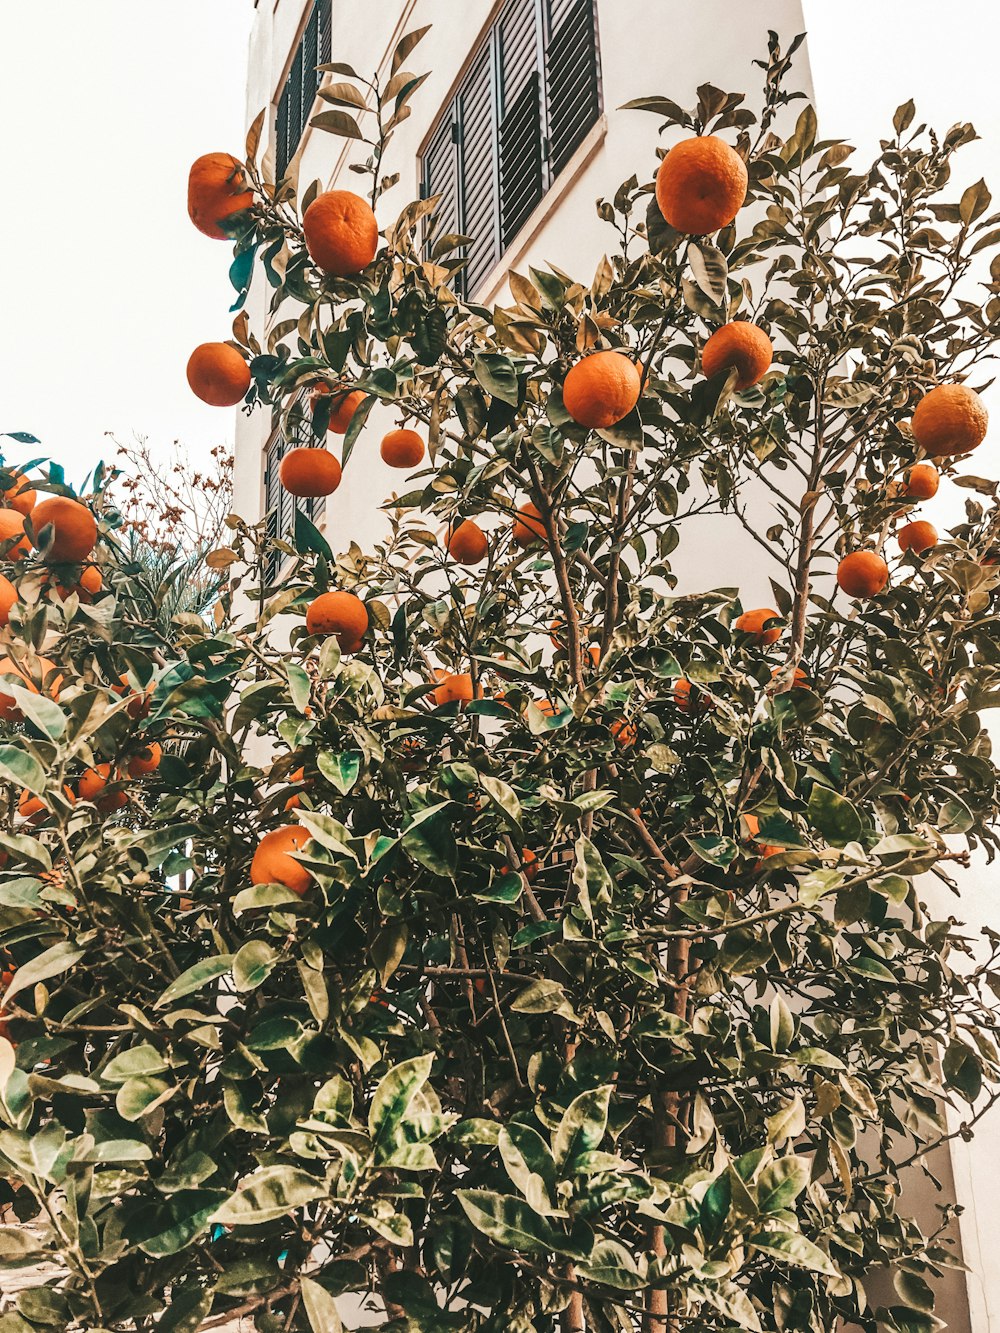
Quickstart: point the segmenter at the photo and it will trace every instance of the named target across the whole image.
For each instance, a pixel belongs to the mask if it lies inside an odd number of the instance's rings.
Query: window
[[[422,192],[425,197],[440,195],[436,236],[452,232],[473,238],[465,253],[467,265],[456,281],[461,293],[471,295],[499,260],[601,114],[600,75],[593,0],[508,0],[475,56],[459,88],[435,129],[422,161]]]
[[[264,450],[264,510],[269,538],[288,539],[294,529],[296,507],[314,523],[324,502],[322,498],[296,498],[289,494],[280,483],[279,471],[282,457],[293,448],[320,443],[313,433],[308,415],[295,421],[289,428],[289,434],[279,429],[269,441]],[[270,551],[265,569],[265,582],[272,583],[285,557],[282,552]]]
[[[295,52],[290,70],[278,101],[276,124],[276,174],[278,181],[283,177],[298,147],[310,116],[320,82],[317,66],[331,62],[332,55],[332,0],[313,0],[306,26]]]

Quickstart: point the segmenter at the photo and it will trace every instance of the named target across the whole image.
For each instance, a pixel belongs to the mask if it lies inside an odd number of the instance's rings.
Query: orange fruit
[[[250,877],[252,885],[279,883],[301,896],[306,892],[312,882],[312,874],[291,855],[302,850],[311,837],[308,830],[298,825],[285,825],[268,833],[260,840],[251,862]]]
[[[471,673],[450,673],[441,671],[436,674],[439,683],[432,693],[432,697],[437,707],[453,702],[458,702],[460,706],[473,700],[474,696],[474,688]]]
[[[756,839],[760,828],[760,823],[758,817],[752,814],[746,814],[742,816],[749,835],[751,839]],[[771,845],[765,845],[759,848],[762,859],[766,858],[779,853],[785,849]]]
[[[11,487],[3,493],[3,500],[5,504],[24,515],[28,514],[36,503],[36,493],[26,478],[20,473],[12,469],[7,469],[13,479]]]
[[[310,635],[336,635],[342,652],[356,652],[369,626],[369,616],[364,604],[355,594],[337,590],[321,594],[310,603],[306,615],[307,630]]]
[[[940,474],[933,464],[927,463],[919,463],[910,468],[904,477],[903,497],[912,500],[926,500],[934,497],[939,489],[940,479]]]
[[[533,502],[529,502],[517,510],[513,525],[512,534],[514,542],[525,549],[538,541],[547,541],[547,534],[544,522],[537,506]]]
[[[54,699],[58,698],[62,682],[62,677],[55,665],[50,659],[39,656],[29,662],[19,665],[8,657],[0,657],[0,676],[12,676],[18,685],[32,693],[40,693],[39,685],[44,686],[47,694]],[[21,721],[22,717],[13,696],[3,691],[0,684],[0,719],[8,721]]]
[[[658,168],[655,190],[657,202],[664,219],[677,231],[697,235],[713,233],[733,221],[745,201],[748,185],[747,167],[739,154],[721,138],[709,135],[682,140],[669,150]]]
[[[76,799],[94,803],[100,811],[107,813],[122,808],[127,802],[126,793],[120,790],[106,791],[107,787],[117,779],[109,763],[99,763],[95,767],[86,769],[78,780],[76,790]]]
[[[635,364],[627,356],[615,351],[598,351],[577,362],[567,374],[563,384],[563,402],[567,412],[577,423],[590,429],[605,429],[619,422],[634,409],[641,393],[641,378]]]
[[[629,748],[635,744],[637,737],[636,727],[626,719],[619,719],[610,724],[610,730],[620,748]]]
[[[702,352],[702,371],[709,378],[736,368],[737,374],[736,389],[742,391],[759,382],[769,369],[773,358],[773,346],[767,334],[756,325],[746,321],[733,321],[716,330],[707,341]]]
[[[127,673],[122,673],[119,677],[119,684],[111,686],[115,693],[122,697],[131,696],[125,710],[129,717],[136,720],[146,717],[150,709],[150,695],[145,692],[137,692],[132,689]]]
[[[777,626],[764,627],[767,622],[780,619],[779,612],[772,608],[760,608],[747,611],[740,615],[734,623],[735,629],[752,637],[757,645],[763,646],[772,644],[779,638],[783,627]]]
[[[204,234],[214,239],[229,239],[230,233],[225,224],[252,207],[254,194],[247,188],[242,166],[236,158],[227,153],[208,153],[198,158],[191,166],[188,184],[188,212],[192,222]]]
[[[336,491],[342,479],[342,469],[337,459],[325,448],[299,447],[291,450],[281,459],[279,477],[282,485],[289,494],[304,498],[326,496]]]
[[[673,701],[680,711],[687,713],[707,712],[714,708],[714,701],[698,686],[694,684],[686,678],[681,677],[675,681],[673,689]]]
[[[25,789],[20,793],[18,804],[18,813],[20,817],[30,823],[35,824],[41,823],[49,812],[49,808],[44,799]],[[75,803],[76,798],[70,786],[64,786],[63,793],[71,804]]]
[[[418,433],[409,429],[396,429],[384,435],[380,450],[382,460],[391,467],[409,469],[416,467],[423,460],[425,449],[424,441]]]
[[[359,390],[348,391],[342,390],[336,393],[330,415],[328,431],[336,434],[346,434],[355,412],[368,395]],[[320,397],[331,392],[328,385],[319,385],[313,391],[314,397]]]
[[[351,191],[332,190],[321,194],[306,209],[302,222],[307,250],[316,265],[327,274],[340,277],[357,275],[374,260],[378,244],[378,227],[375,215],[367,201]]]
[[[40,550],[45,543],[43,558],[50,563],[80,563],[89,557],[97,540],[97,522],[89,508],[76,500],[66,496],[51,496],[38,504],[31,512],[30,517],[36,547]],[[52,534],[44,541],[43,532],[51,524]]]
[[[540,867],[536,853],[530,849],[524,849],[521,855],[521,863],[520,872],[529,883],[533,883],[537,877]],[[500,867],[500,875],[506,875],[512,873],[512,867],[506,863]]]
[[[9,614],[18,597],[17,588],[4,576],[0,574],[0,626],[6,626],[9,621]]]
[[[485,534],[476,522],[470,519],[466,519],[452,526],[447,537],[446,550],[453,560],[465,565],[476,565],[486,557],[488,550],[488,542]]]
[[[249,367],[241,354],[235,348],[224,342],[208,342],[197,347],[191,355],[187,365],[187,377],[189,385],[196,396],[207,404],[218,407],[233,407],[242,400],[250,387],[251,377]]]
[[[305,781],[305,771],[303,766],[288,774],[286,781],[289,785],[297,784],[305,788],[312,784]],[[284,808],[286,813],[301,806],[301,798],[299,794],[293,793],[286,801]]]
[[[932,524],[924,520],[916,520],[905,524],[896,534],[902,553],[911,552],[919,555],[937,545],[938,535],[936,529]]]
[[[0,545],[18,538],[2,558],[11,561],[21,560],[30,551],[30,544],[24,529],[24,516],[16,510],[10,509],[0,509]]]
[[[810,689],[808,676],[804,669],[798,666],[795,666],[792,677],[792,689],[798,688]],[[775,679],[784,669],[780,667],[776,667],[771,669],[771,680]]]
[[[850,553],[839,562],[837,573],[837,583],[848,596],[859,599],[865,599],[878,595],[885,587],[888,581],[888,568],[885,561],[874,551],[863,550]]]
[[[153,741],[143,746],[127,761],[127,774],[133,778],[139,778],[155,771],[160,765],[162,755],[161,746],[157,742]]]
[[[976,392],[962,384],[943,384],[932,389],[922,397],[913,414],[911,425],[912,433],[917,443],[932,457],[968,453],[981,443],[987,431],[988,415],[982,400]]]

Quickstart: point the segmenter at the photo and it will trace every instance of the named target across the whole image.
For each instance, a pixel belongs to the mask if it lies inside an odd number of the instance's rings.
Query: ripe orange
[[[409,469],[416,467],[423,459],[425,450],[424,441],[418,433],[409,429],[396,429],[389,432],[383,437],[380,450],[382,460],[391,467]]]
[[[707,341],[702,352],[702,370],[707,378],[736,368],[737,373],[736,388],[742,391],[757,383],[767,372],[773,359],[773,346],[767,334],[756,325],[746,321],[733,321],[716,330]]]
[[[279,470],[279,477],[282,485],[289,494],[304,498],[326,496],[335,492],[341,482],[342,470],[339,461],[326,448],[297,447],[291,450],[282,458]]]
[[[920,463],[913,466],[907,473],[904,479],[904,487],[902,493],[905,498],[912,500],[926,500],[934,497],[939,489],[940,479],[940,474],[933,464],[927,463]]]
[[[24,515],[13,509],[0,509],[0,545],[9,541],[15,542],[2,558],[11,561],[21,560],[30,551],[30,544],[24,529]]]
[[[54,699],[58,699],[63,677],[49,658],[38,656],[21,664],[16,663],[8,657],[0,657],[0,675],[13,677],[17,685],[33,693],[39,693],[39,686],[44,687],[47,694]],[[21,721],[22,716],[12,695],[3,692],[0,686],[0,719],[8,721]]]
[[[43,799],[24,789],[19,796],[18,805],[18,814],[24,820],[33,825],[41,823],[49,813],[49,807]],[[71,803],[75,803],[76,797],[69,786],[64,786],[63,793]]]
[[[156,741],[151,741],[139,749],[137,753],[130,758],[127,764],[127,774],[133,778],[139,778],[155,771],[160,765],[162,754],[160,745]]]
[[[474,688],[471,673],[450,673],[439,670],[437,677],[439,683],[432,693],[432,697],[437,707],[453,702],[458,702],[460,706],[472,701],[474,697]]]
[[[127,797],[124,791],[119,790],[105,791],[110,784],[115,782],[117,777],[113,772],[109,763],[99,763],[95,767],[86,769],[77,782],[76,798],[82,801],[93,802],[99,810],[106,813],[122,808],[127,802]]]
[[[760,828],[760,823],[758,817],[752,814],[746,814],[742,816],[749,835],[751,839],[756,839]],[[759,848],[762,859],[766,858],[779,853],[785,849],[776,846],[768,845],[764,845]]]
[[[841,589],[850,597],[864,599],[876,596],[884,589],[888,581],[888,568],[885,561],[874,551],[861,550],[850,553],[839,562],[837,573],[837,582]]]
[[[656,177],[656,199],[663,217],[677,231],[697,235],[712,233],[732,222],[745,201],[748,185],[747,167],[739,154],[722,139],[712,135],[683,140],[671,148],[661,163]]]
[[[571,367],[563,383],[563,402],[567,412],[577,423],[590,429],[605,429],[619,422],[633,410],[641,394],[641,378],[635,364],[627,356],[615,351],[599,351],[584,358]]]
[[[337,391],[330,415],[328,429],[331,433],[346,434],[355,412],[368,395],[359,390],[349,391]],[[315,398],[331,392],[329,386],[320,385],[313,391]]]
[[[714,702],[699,686],[695,685],[686,678],[681,677],[676,680],[673,689],[673,701],[680,711],[687,713],[708,712],[714,708]]]
[[[241,354],[234,347],[222,342],[208,342],[196,348],[189,359],[187,367],[188,384],[196,396],[207,404],[218,407],[233,407],[243,399],[251,384],[251,376],[249,367]]]
[[[469,566],[478,564],[486,557],[488,550],[488,542],[485,534],[476,522],[467,518],[451,528],[446,544],[447,553],[457,562]]]
[[[517,511],[513,525],[512,534],[514,542],[525,549],[538,541],[547,541],[547,534],[544,521],[537,506],[532,502],[528,502]]]
[[[536,853],[529,848],[525,848],[521,854],[521,861],[520,872],[529,883],[533,883],[537,877],[540,867]],[[506,875],[512,873],[512,867],[506,863],[500,867],[500,875]]]
[[[251,884],[279,883],[301,896],[306,892],[312,882],[312,873],[291,855],[302,850],[310,839],[309,831],[300,825],[286,825],[273,830],[262,838],[253,856],[250,869]]]
[[[978,446],[985,437],[988,421],[987,411],[978,394],[963,384],[943,384],[934,388],[924,395],[913,414],[911,428],[916,442],[932,457],[967,453]]]
[[[321,594],[312,601],[307,609],[306,624],[309,635],[335,635],[342,651],[352,653],[358,651],[369,626],[369,616],[364,604],[355,594],[337,590]]]
[[[78,591],[88,594],[88,597],[93,597],[103,590],[103,580],[100,570],[96,565],[90,564],[85,567],[81,573]]]
[[[938,535],[936,529],[931,523],[924,520],[916,520],[906,524],[900,528],[896,535],[902,552],[912,552],[919,555],[937,545]]]
[[[232,220],[252,207],[254,194],[247,188],[242,166],[236,158],[227,153],[208,153],[198,158],[190,169],[188,187],[188,212],[192,222],[204,234],[214,239],[229,239],[230,233],[226,225],[232,226]]]
[[[305,780],[305,770],[303,765],[287,775],[286,782],[290,785],[298,784],[303,788],[310,786]],[[299,808],[301,804],[301,798],[298,793],[294,793],[286,799],[284,808],[286,812]]]
[[[135,720],[144,718],[148,715],[150,708],[150,694],[142,691],[137,692],[132,689],[127,673],[122,673],[119,677],[119,684],[111,686],[115,693],[122,697],[131,696],[125,710],[128,716]]]
[[[0,574],[0,626],[6,626],[9,621],[9,614],[18,597],[17,588],[4,576]]]
[[[637,737],[637,730],[634,724],[626,719],[619,719],[611,723],[610,730],[620,748],[630,748],[635,744]]]
[[[4,503],[24,515],[28,514],[36,503],[36,493],[28,481],[21,473],[8,469],[13,479],[11,487],[2,494]]]
[[[319,195],[307,208],[303,217],[303,229],[307,250],[317,266],[327,274],[342,277],[358,274],[374,260],[378,244],[378,225],[375,215],[367,201],[351,191],[332,190]]]
[[[63,496],[51,496],[35,506],[30,515],[36,547],[41,550],[44,544],[44,559],[51,563],[80,563],[89,557],[97,540],[97,522],[91,510],[77,500]],[[52,529],[51,536],[43,533],[50,524]]]
[[[779,612],[772,608],[761,608],[744,612],[733,624],[736,630],[751,636],[757,645],[764,646],[774,643],[782,634],[782,627],[776,626],[764,627],[767,622],[780,619]]]
[[[802,667],[795,666],[792,677],[792,689],[798,688],[810,689],[808,675]],[[780,667],[776,667],[771,669],[771,680],[775,679],[785,669]]]

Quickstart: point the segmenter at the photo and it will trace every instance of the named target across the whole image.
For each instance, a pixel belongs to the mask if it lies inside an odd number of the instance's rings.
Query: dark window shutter
[[[534,0],[510,0],[497,22],[497,49],[500,113],[497,139],[499,144],[500,214],[502,245],[507,247],[544,194],[538,38]]]
[[[548,0],[548,33],[545,62],[550,163],[553,177],[561,172],[600,114],[600,84],[593,0]]]
[[[436,225],[433,234],[437,236],[460,231],[459,218],[458,165],[454,112],[453,107],[441,123],[424,156],[422,189],[424,197],[440,196],[435,215]]]
[[[317,8],[319,13],[318,26],[318,64],[324,64],[332,62],[332,0],[317,0]]]
[[[459,231],[472,239],[467,249],[468,264],[462,276],[465,294],[472,294],[500,257],[497,231],[497,191],[495,150],[496,136],[493,107],[493,72],[490,48],[487,44],[475,60],[466,77],[456,100],[459,142],[460,186]]]
[[[319,77],[316,69],[319,59],[319,6],[314,4],[302,40],[303,62],[302,67],[301,112],[301,124],[303,133],[308,124],[317,92]]]
[[[289,148],[289,126],[288,122],[289,108],[289,87],[286,83],[279,100],[276,118],[276,177],[280,181],[285,174],[291,154]]]

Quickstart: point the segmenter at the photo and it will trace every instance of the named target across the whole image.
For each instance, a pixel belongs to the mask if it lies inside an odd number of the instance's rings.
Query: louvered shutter
[[[302,40],[301,128],[303,133],[308,124],[317,90],[319,78],[316,67],[319,59],[319,5],[314,3]]]
[[[278,103],[276,119],[276,155],[275,159],[276,175],[279,182],[284,175],[291,155],[289,148],[289,108],[290,94],[289,87],[287,81]]]
[[[474,293],[481,280],[493,269],[499,257],[499,239],[497,221],[496,129],[494,122],[493,73],[490,47],[488,43],[478,55],[464,80],[456,101],[456,114],[459,142],[459,209],[460,231],[473,239],[467,249],[468,264],[462,276],[462,288],[467,295]]]
[[[553,177],[561,172],[600,114],[600,81],[593,0],[548,0],[547,35],[545,60],[546,92],[550,163]]]
[[[497,22],[497,52],[500,114],[498,126],[501,242],[505,249],[544,195],[541,111],[541,89],[535,0],[509,0]]]
[[[332,59],[332,0],[317,0],[317,8],[319,12],[318,25],[318,64],[330,63]]]

